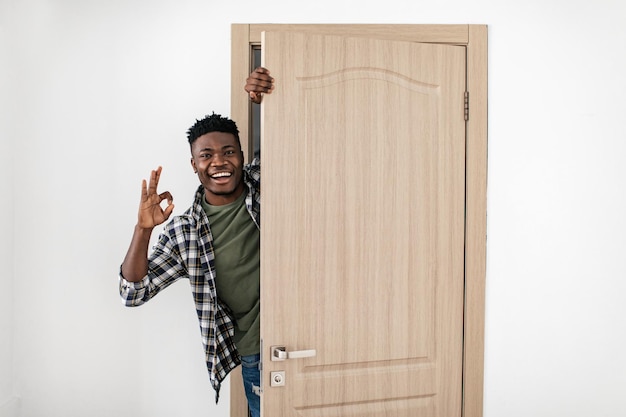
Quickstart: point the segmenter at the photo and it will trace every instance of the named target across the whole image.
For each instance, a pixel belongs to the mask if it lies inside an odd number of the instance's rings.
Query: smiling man
[[[204,188],[205,199],[210,205],[220,206],[232,203],[241,195],[245,187],[242,177],[243,155],[238,139],[232,133],[216,131],[211,131],[196,138],[191,145],[192,158],[191,163]],[[199,122],[190,129],[190,134],[194,137],[208,129],[211,124],[227,123],[214,114]]]
[[[196,192],[192,206],[179,216],[174,216],[161,233],[152,253],[148,254],[148,247],[153,228],[168,220],[174,208],[172,195],[167,191],[159,193],[157,189],[162,169],[152,170],[149,182],[142,182],[138,219],[129,248],[120,270],[120,293],[126,306],[139,306],[179,279],[189,278],[198,317],[209,376],[218,400],[221,383],[231,370],[241,364],[245,391],[252,417],[260,416],[260,333],[259,329],[260,287],[259,277],[260,199],[260,166],[257,160],[246,166],[235,121],[213,113],[196,122],[187,132],[191,153],[191,165],[201,184]],[[271,92],[272,80],[266,70],[260,69],[247,80],[246,88],[252,101],[259,102],[261,97],[251,93]],[[161,204],[167,199],[164,209]]]

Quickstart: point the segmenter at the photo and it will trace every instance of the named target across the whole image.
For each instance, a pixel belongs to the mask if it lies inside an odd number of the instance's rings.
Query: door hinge
[[[464,93],[464,120],[467,121],[469,120],[469,93],[470,92],[466,91]]]

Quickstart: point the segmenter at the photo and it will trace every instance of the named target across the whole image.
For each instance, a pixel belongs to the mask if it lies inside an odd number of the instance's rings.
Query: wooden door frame
[[[469,117],[466,124],[465,275],[465,296],[464,309],[462,417],[481,417],[483,412],[484,353],[485,294],[486,272],[486,209],[487,173],[487,25],[398,25],[376,24],[233,24],[231,28],[231,118],[237,122],[243,142],[250,137],[251,117],[251,103],[243,90],[246,79],[250,72],[252,63],[252,47],[260,45],[262,31],[292,31],[349,36],[362,36],[415,42],[448,44],[465,46],[467,55],[467,91],[469,95]],[[230,381],[239,381],[231,384],[231,417],[246,417],[247,409],[239,372],[234,372]]]

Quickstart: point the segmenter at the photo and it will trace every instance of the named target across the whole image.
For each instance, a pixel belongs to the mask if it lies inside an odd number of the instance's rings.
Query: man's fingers
[[[254,90],[255,91],[268,92],[274,89],[273,80],[274,79],[263,79],[258,78],[250,80],[249,84]]]
[[[165,220],[166,219],[168,219],[172,213],[174,209],[174,204],[170,203],[165,209],[163,212]]]
[[[274,80],[269,74],[269,70],[262,67],[257,67],[250,75],[246,80],[245,91],[249,93],[252,100],[256,102],[257,97],[253,97],[251,93],[270,93],[274,88],[273,84]]]
[[[168,219],[172,213],[174,209],[173,198],[170,192],[168,191],[167,191],[160,194],[159,195],[159,201],[161,202],[165,200],[167,200],[167,204],[168,204],[163,211],[164,220]]]
[[[271,79],[270,73],[269,70],[263,67],[257,67],[250,75],[250,77],[255,78],[267,79]]]
[[[263,98],[262,93],[256,93],[252,91],[248,93],[251,101],[257,104],[260,104]]]
[[[141,193],[141,200],[143,204],[151,200],[154,202],[154,196],[158,197],[160,202],[167,198],[170,205],[172,201],[172,195],[168,192],[160,194],[161,195],[157,194],[157,188],[161,173],[163,167],[159,166],[156,170],[152,170],[149,181],[148,183],[145,179],[142,180]]]
[[[162,169],[161,165],[155,170],[151,171],[151,173],[149,185],[149,190],[150,194],[156,194],[156,191],[160,177]]]
[[[246,92],[269,93],[274,89],[274,84],[270,81],[266,81],[255,79],[248,79],[244,89]]]
[[[145,179],[142,180],[141,193],[141,200],[143,201],[147,199],[147,183]]]
[[[158,201],[162,202],[162,201],[167,199],[168,204],[170,204],[171,205],[173,201],[173,198],[170,192],[168,191],[167,191],[160,194],[159,195],[160,200]]]

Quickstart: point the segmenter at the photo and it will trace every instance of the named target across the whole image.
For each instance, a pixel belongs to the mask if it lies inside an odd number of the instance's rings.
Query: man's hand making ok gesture
[[[138,215],[138,222],[137,226],[143,229],[152,229],[156,226],[166,221],[170,216],[174,209],[173,198],[170,192],[166,191],[159,194],[157,188],[161,173],[162,167],[159,166],[156,170],[152,170],[149,182],[147,185],[145,178],[142,182],[142,187],[140,205]],[[167,206],[163,209],[160,202],[167,200]]]

